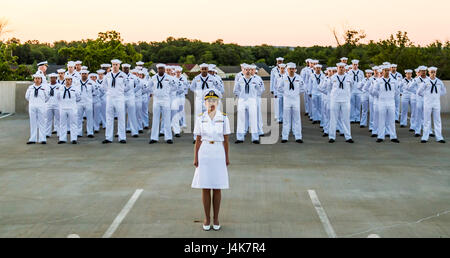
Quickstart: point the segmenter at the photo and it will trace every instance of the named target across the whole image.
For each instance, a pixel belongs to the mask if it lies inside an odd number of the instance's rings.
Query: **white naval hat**
[[[309,61],[311,62],[309,63],[318,64],[319,62],[319,60],[313,59]]]
[[[397,68],[397,64],[391,64],[391,68]]]
[[[67,67],[74,67],[75,66],[75,62],[71,61],[70,60],[67,64]]]
[[[111,59],[111,64],[121,64],[122,62],[118,59],[113,59],[112,61]]]
[[[126,63],[121,65],[123,66],[121,67],[125,68],[129,68],[132,66],[130,64]]]
[[[64,77],[64,79],[73,79],[72,75],[66,74]]]
[[[216,65],[210,64],[208,66],[209,71],[210,70],[214,70],[215,66]]]
[[[437,71],[437,68],[435,67],[429,67],[428,70],[429,72],[433,71]]]
[[[340,62],[341,63],[337,63],[336,66],[339,67],[344,67],[348,66],[344,63]]]
[[[290,68],[294,68],[295,69],[296,68],[296,64],[292,62],[290,62],[286,64],[287,68],[289,69]]]
[[[379,68],[379,66],[373,66],[372,69],[374,70],[378,70]]]
[[[286,66],[286,64],[282,63],[283,64],[279,64],[280,69],[281,68],[285,68]]]
[[[74,64],[79,65],[77,64],[82,64],[82,61],[78,60],[74,62],[76,63]]]
[[[381,64],[386,65],[391,65],[390,62],[384,62]]]
[[[82,70],[81,69],[80,74],[89,74],[89,71],[87,70]]]
[[[103,68],[110,68],[111,66],[111,64],[101,64],[100,67]]]
[[[308,58],[304,61],[307,62],[309,63],[311,60],[311,58]]]
[[[314,65],[314,68],[322,68],[322,65],[321,64],[318,64]]]
[[[220,99],[222,98],[222,94],[216,89],[215,88],[213,89],[208,90],[203,93],[203,99],[212,98],[216,98]]]
[[[418,73],[419,72],[419,68],[414,69],[415,72]]]
[[[209,70],[209,65],[205,63],[203,63],[198,66],[201,68],[208,68]]]
[[[182,67],[180,66],[176,66],[175,69],[175,71],[180,71],[181,72],[182,71]]]
[[[100,69],[96,71],[98,75],[99,74],[104,74],[105,72],[105,70],[101,69]]]
[[[164,68],[165,70],[166,66],[167,65],[160,63],[158,63],[156,66],[156,68]]]
[[[426,66],[420,66],[419,65],[418,70],[421,71],[425,70],[426,72],[427,68]]]
[[[144,62],[143,61],[140,61],[136,62],[136,65],[141,66],[145,65],[144,64]]]
[[[366,68],[365,73],[373,73],[373,70],[369,69],[367,69]]]
[[[88,70],[88,67],[86,66],[82,66],[81,69],[84,70]]]
[[[43,65],[47,65],[48,67],[48,62],[46,61],[44,61],[37,64],[38,67]]]
[[[89,77],[93,77],[92,76],[98,77],[98,74],[94,73],[90,73],[89,76]]]
[[[350,65],[346,65],[345,68],[346,70],[347,68],[347,70],[351,68],[351,66]]]
[[[348,60],[348,58],[346,57],[342,57],[340,58],[341,62],[343,60]]]
[[[410,73],[414,72],[410,69],[408,69],[403,71],[406,73]]]
[[[62,69],[58,69],[57,72],[58,73],[63,73],[67,70],[60,68]]]
[[[284,58],[282,57],[278,57],[277,56],[276,61],[284,61]]]
[[[37,74],[33,74],[32,77],[35,78],[39,78],[43,79],[45,77],[39,73],[35,73]]]
[[[355,59],[351,61],[353,65],[354,64],[359,64],[359,60]]]
[[[377,68],[377,72],[380,73],[384,72],[383,71],[380,67],[381,67],[380,65],[378,70]]]
[[[50,75],[49,73],[49,78],[53,77],[57,77],[59,76],[55,73],[51,73]]]
[[[244,65],[248,65],[245,63],[243,63],[239,65],[242,67],[242,68],[246,66]]]
[[[384,70],[392,68],[391,67],[391,65],[383,65],[382,68]]]

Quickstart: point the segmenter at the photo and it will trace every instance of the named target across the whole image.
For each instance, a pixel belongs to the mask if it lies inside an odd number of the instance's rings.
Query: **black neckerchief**
[[[209,88],[209,87],[207,83],[207,82],[209,78],[209,77],[208,75],[204,81],[201,75],[200,78],[202,82],[202,91],[205,87],[205,85],[208,90]]]
[[[165,74],[161,77],[161,80],[158,79],[159,75],[158,74],[156,78],[157,80],[157,90],[158,88],[162,89],[163,88],[162,81],[164,80]]]
[[[248,94],[249,94],[249,87],[250,87],[249,85],[253,77],[252,77],[247,81],[244,76],[243,78],[245,85],[245,93]]]
[[[337,76],[338,82],[339,80],[339,88],[344,89],[344,85],[343,82],[345,81],[345,77],[347,76],[344,75],[342,82],[339,78],[339,76]]]
[[[383,80],[385,83],[385,90],[388,91],[388,90],[391,91],[390,78],[386,81],[384,77]]]
[[[71,87],[67,88],[68,87],[64,87],[64,91],[65,89],[63,97],[64,100],[66,96],[66,93],[68,93],[68,97],[71,98],[71,96],[70,91]]]
[[[434,89],[436,94],[438,93],[436,83],[437,85],[437,79],[434,84],[431,80],[430,78],[430,82],[432,86],[431,88],[431,92],[432,94]]]
[[[41,89],[41,86],[37,87],[39,88],[34,87],[34,97],[38,97],[39,89]]]
[[[287,77],[289,81],[289,90],[294,90],[294,86],[293,82],[295,81],[296,77],[294,74],[294,79],[293,77],[292,82],[289,77],[288,75]],[[320,79],[319,80],[320,82]]]
[[[120,70],[114,77],[113,72],[111,72],[112,82],[111,87],[115,88],[116,79],[120,73]]]

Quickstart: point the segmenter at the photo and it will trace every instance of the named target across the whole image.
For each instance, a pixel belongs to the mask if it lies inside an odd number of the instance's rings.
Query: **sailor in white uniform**
[[[261,86],[258,82],[251,74],[251,66],[246,64],[245,70],[245,74],[239,80],[235,85],[233,91],[234,95],[238,97],[238,101],[237,114],[238,116],[236,138],[237,136],[236,144],[243,142],[245,137],[245,126],[246,112],[250,113],[248,116],[252,142],[255,144],[259,144],[259,135],[257,121],[257,96],[262,90]]]
[[[205,219],[203,223],[203,230],[207,231],[211,229],[210,222],[210,218],[211,202],[213,205],[213,229],[218,230],[221,228],[219,220],[219,213],[221,198],[221,189],[229,189],[229,183],[227,167],[229,165],[228,144],[228,138],[231,132],[229,120],[226,114],[217,109],[219,105],[221,94],[217,89],[211,89],[205,92],[204,96],[206,112],[198,115],[195,122],[194,131],[196,135],[196,139],[194,157],[195,172],[191,187],[202,189],[202,197],[205,214]],[[213,194],[211,199],[211,190],[212,188]]]
[[[283,116],[282,139],[281,143],[287,143],[291,129],[297,143],[303,143],[302,136],[301,122],[300,107],[300,97],[301,93],[305,91],[305,86],[302,79],[301,79],[300,75],[296,74],[296,67],[295,63],[287,63],[287,67],[288,73],[284,76],[282,80],[279,80],[277,86],[278,90],[283,96],[284,101],[283,106]]]
[[[101,87],[101,84],[98,83],[98,74],[96,73],[91,73],[90,75],[89,73],[89,78],[93,83],[94,81],[93,96],[93,125],[94,133],[99,133],[101,120],[101,108],[102,108],[101,104],[101,99],[104,93]]]
[[[57,81],[58,75],[54,73],[49,75],[50,81],[46,88],[47,92],[49,98],[47,102],[46,113],[46,119],[47,137],[50,137],[53,132],[59,134],[59,105],[57,95],[60,85]],[[53,126],[53,131],[51,130]]]
[[[423,96],[419,95],[418,89],[419,89],[421,85],[427,82],[428,78],[427,74],[426,76],[427,71],[427,67],[425,66],[421,66],[417,69],[419,70],[419,76],[415,78],[412,82],[410,82],[408,86],[408,90],[413,94],[415,95],[416,102],[415,113],[415,129],[414,127],[415,133],[414,137],[420,137],[423,126],[423,120],[424,116],[423,112],[424,102]]]
[[[397,64],[391,64],[390,74],[391,78],[397,81],[398,82],[397,85],[401,85],[399,83],[403,78],[401,74],[402,73],[397,72]],[[400,93],[399,91],[395,97],[395,117],[396,123],[400,123],[399,119],[400,115],[399,110],[400,112],[400,106],[401,102],[400,97]]]
[[[137,138],[139,133],[138,124],[136,116],[136,109],[135,94],[137,90],[138,92],[141,87],[137,80],[136,76],[131,73],[130,70],[131,64],[122,64],[122,71],[125,75],[125,82],[130,90],[124,93],[125,99],[125,111],[127,115],[127,128],[126,132],[131,133],[132,137]]]
[[[58,75],[57,82],[60,86],[64,86],[65,84],[65,78],[64,80],[66,70],[64,69],[58,69],[57,72]]]
[[[364,73],[359,69],[358,68],[359,64],[359,60],[354,59],[353,61],[352,59],[352,68],[349,72],[349,75],[353,80],[355,87],[353,87],[351,97],[351,103],[350,101],[351,106],[350,115],[351,115],[350,120],[351,123],[360,123],[361,111],[361,93],[362,93],[359,87],[362,82],[364,78]]]
[[[280,122],[282,122],[282,99],[281,99],[277,96],[275,91],[277,83],[276,80],[279,77],[280,71],[279,65],[283,64],[284,58],[282,57],[277,57],[276,59],[276,63],[275,67],[272,68],[270,75],[270,90],[272,94],[274,94],[275,99],[274,100],[274,105],[275,119],[279,121]]]
[[[397,85],[398,81],[390,77],[390,66],[386,64],[383,68],[383,77],[377,80],[376,84],[372,89],[374,95],[378,97],[378,113],[379,117],[378,122],[378,131],[377,129],[378,136],[376,142],[383,142],[387,132],[390,137],[391,142],[399,143],[399,140],[397,138],[395,124],[395,96],[398,90],[398,86]]]
[[[77,84],[73,86],[79,90],[81,99],[78,103],[78,137],[83,137],[83,117],[86,117],[86,129],[88,138],[94,138],[94,129],[93,106],[93,99],[95,82],[89,79],[89,71],[85,70],[80,70],[81,78]]]
[[[164,127],[163,129],[165,141],[169,144],[173,144],[172,136],[171,123],[171,98],[172,92],[176,90],[176,82],[174,78],[165,72],[165,64],[158,64],[157,67],[158,73],[152,77],[152,83],[151,94],[153,97],[153,114],[151,134],[149,144],[153,144],[157,142],[159,138],[160,124],[160,119],[162,120],[161,123]]]
[[[322,71],[322,65],[318,64],[314,65],[314,70],[309,79],[308,86],[309,90],[307,91],[310,93],[311,97],[311,111],[310,113],[313,120],[313,124],[315,124],[320,123],[321,119],[321,101],[322,103],[321,97],[322,93],[318,89],[320,86],[325,80],[325,76]]]
[[[29,107],[30,133],[30,137],[27,144],[35,144],[39,138],[40,144],[46,144],[46,136],[47,132],[46,125],[46,118],[45,114],[46,108],[46,103],[49,97],[47,93],[46,86],[43,82],[43,75],[37,73],[33,75],[33,79],[34,83],[28,87],[25,96],[26,99],[29,103]]]
[[[71,61],[70,60],[67,64],[67,70],[65,74],[66,75],[70,75],[72,78],[72,83],[74,87],[76,83],[77,85],[78,83],[81,78],[80,74],[75,70],[75,62]]]
[[[346,75],[345,67],[345,63],[338,63],[337,66],[338,70],[337,74],[333,75],[331,78],[331,83],[328,85],[330,94],[330,116],[329,139],[329,143],[334,143],[336,138],[336,127],[338,120],[342,120],[342,129],[347,143],[354,143],[351,136],[350,117],[350,101],[351,93],[353,85],[353,81],[347,73]]]
[[[403,78],[400,82],[401,104],[400,126],[402,128],[403,128],[407,126],[408,114],[408,112],[411,108],[411,116],[412,114],[412,106],[411,93],[406,89],[409,83],[413,80],[412,77],[412,70],[409,69],[404,71],[405,73],[405,78]]]
[[[258,119],[257,117],[258,131],[259,135],[262,136],[264,135],[263,126],[262,114],[261,105],[261,97],[263,93],[265,90],[264,82],[261,77],[256,73],[258,73],[257,66],[255,65],[251,65],[251,73],[257,82],[259,82],[261,89],[262,90],[258,92],[257,101],[257,109]]]
[[[312,69],[310,67],[310,61],[313,59],[309,58],[305,60],[306,66],[301,70],[300,75],[301,78],[304,83],[305,83],[305,87],[308,87],[309,80],[308,79],[311,73],[312,73]],[[305,91],[304,98],[305,112],[305,116],[309,116],[309,111],[310,113],[309,106],[309,100],[308,102],[309,95],[308,97],[306,92]]]
[[[148,74],[146,74],[145,70],[142,70],[142,72],[140,75],[142,91],[142,106],[141,115],[143,127],[143,129],[148,130],[149,128],[149,106],[150,94],[152,83],[152,81],[147,78]]]
[[[126,145],[126,137],[125,104],[125,92],[132,90],[126,82],[127,75],[120,70],[121,60],[115,59],[111,60],[112,66],[112,70],[104,77],[102,85],[103,90],[106,92],[106,123],[105,140],[101,143],[105,144],[112,143],[113,139],[114,123],[114,114],[117,113],[118,117],[118,130],[119,142]]]
[[[67,131],[70,130],[70,136],[72,144],[77,144],[78,129],[78,123],[77,104],[81,99],[81,94],[79,88],[73,86],[73,77],[70,75],[65,75],[65,80],[64,85],[59,87],[58,96],[60,112],[60,128],[59,139],[58,144],[66,143],[67,139]]]
[[[428,70],[430,75],[428,79],[425,83],[420,85],[418,90],[418,94],[424,98],[424,126],[423,133],[421,141],[423,144],[427,142],[431,133],[431,120],[433,117],[434,132],[436,141],[442,143],[446,143],[442,135],[442,128],[440,112],[440,97],[446,94],[446,88],[442,81],[436,77],[437,67],[429,67]]]
[[[37,64],[38,68],[38,71],[37,69],[36,74],[38,74],[42,76],[42,84],[45,85],[47,84],[47,80],[46,76],[47,76],[46,72],[48,67],[48,62],[46,61],[44,61]]]
[[[371,69],[367,69],[366,68],[365,73],[366,76],[358,86],[361,93],[360,95],[361,105],[361,115],[360,128],[364,128],[367,126],[369,109],[369,99],[368,84],[370,84],[373,76],[373,72]]]

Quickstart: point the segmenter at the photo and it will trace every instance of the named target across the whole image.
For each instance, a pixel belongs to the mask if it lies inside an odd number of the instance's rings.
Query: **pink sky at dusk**
[[[426,45],[436,40],[445,41],[450,40],[450,0],[431,0],[427,1],[415,0],[383,1],[385,2],[363,0],[345,1],[336,0],[308,1],[299,0],[271,1],[266,0],[252,1],[233,0],[221,1],[208,0],[190,1],[181,0],[163,1],[152,1],[136,0],[132,1],[104,0],[91,1],[81,0],[75,1],[37,0],[7,0],[2,2],[0,17],[8,20],[8,29],[12,31],[3,35],[2,39],[16,37],[23,41],[34,39],[44,42],[53,42],[59,40],[77,40],[97,37],[97,33],[112,30],[119,31],[126,42],[149,41],[161,41],[170,36],[177,38],[182,37],[210,42],[220,38],[226,43],[237,43],[241,45],[256,45],[265,44],[283,46],[336,45],[331,29],[335,27],[339,33],[348,28],[365,30],[368,39],[378,40],[387,38],[398,31],[407,31],[410,38],[415,44]]]

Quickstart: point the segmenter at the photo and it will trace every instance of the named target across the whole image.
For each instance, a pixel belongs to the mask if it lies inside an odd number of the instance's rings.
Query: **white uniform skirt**
[[[210,143],[206,141],[201,144],[198,154],[198,166],[195,170],[195,172],[191,188],[210,189],[228,189],[229,187],[228,173],[226,163],[225,151],[224,149],[223,142],[215,142],[214,144],[210,144]]]

